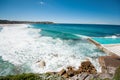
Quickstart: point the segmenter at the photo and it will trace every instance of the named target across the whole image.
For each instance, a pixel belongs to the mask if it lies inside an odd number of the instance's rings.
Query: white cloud
[[[45,3],[42,1],[38,3],[41,5],[43,5]]]

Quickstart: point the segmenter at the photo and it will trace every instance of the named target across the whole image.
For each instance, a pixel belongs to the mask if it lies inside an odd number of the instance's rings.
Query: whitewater
[[[86,60],[89,59],[93,64],[96,68],[98,72],[101,72],[97,57],[102,56],[106,55],[106,54],[97,49],[95,45],[92,44],[85,39],[79,39],[77,40],[69,39],[53,38],[49,36],[44,36],[41,34],[39,33],[43,30],[41,29],[37,29],[32,27],[34,26],[27,24],[19,24],[17,25],[1,25],[0,28],[1,28],[0,33],[0,74],[1,76],[13,74],[26,73],[30,72],[37,73],[43,73],[53,71],[60,71],[60,70],[69,66],[74,66],[72,67],[78,68],[79,67],[81,62]],[[45,61],[46,65],[44,68],[40,68],[38,63],[36,62],[40,60],[41,60]]]

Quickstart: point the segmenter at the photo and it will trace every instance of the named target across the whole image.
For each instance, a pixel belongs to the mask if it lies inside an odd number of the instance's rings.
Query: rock
[[[92,74],[96,74],[98,72],[94,69],[93,69],[89,72]]]
[[[81,66],[86,67],[87,67],[92,63],[89,61],[85,61],[81,63]]]
[[[76,70],[75,72],[74,67],[70,66],[68,67],[67,68],[67,72],[66,72],[70,78],[71,77],[74,76],[76,74]]]
[[[101,73],[100,75],[99,73],[99,78],[102,79],[103,79],[107,78],[112,79],[113,76],[107,73]]]
[[[67,73],[66,73],[62,75],[64,78],[69,78],[69,77]]]
[[[70,66],[67,67],[68,72],[70,70],[74,70],[74,67]]]
[[[88,73],[81,73],[80,80],[84,80],[88,77]]]
[[[75,70],[74,72],[75,74],[79,74],[83,71],[81,70],[77,69],[79,70]]]
[[[118,68],[120,65],[120,57],[115,55],[111,55],[113,56],[102,56],[98,58],[100,65],[102,68],[102,70],[100,70],[104,73],[107,73],[114,74],[117,67]]]
[[[67,70],[63,69],[59,72],[57,73],[62,76],[62,75],[66,73],[66,71]]]
[[[79,68],[80,71],[82,72],[86,72],[92,74],[96,74],[97,72],[95,68],[90,61],[84,61],[86,62],[82,62],[80,67]]]
[[[85,78],[85,80],[89,80],[94,78],[94,75],[90,74],[89,73],[88,77]]]
[[[82,80],[86,78],[88,77],[88,80],[90,78],[92,77],[90,75],[89,78],[88,75],[91,74],[96,74],[97,72],[95,68],[90,61],[85,61],[83,62],[82,62],[80,67],[78,68],[80,69],[75,70],[74,67],[70,66],[67,67],[67,70],[63,69],[59,72],[57,73],[60,75],[66,78],[68,78],[72,77],[76,75],[78,75],[80,79],[81,80]],[[80,74],[81,75],[79,75],[79,74]]]
[[[45,61],[43,60],[39,61],[37,61],[38,64],[40,68],[44,68],[46,65]]]
[[[75,75],[75,71],[71,70],[70,70],[68,71],[67,72],[68,76],[71,77]]]

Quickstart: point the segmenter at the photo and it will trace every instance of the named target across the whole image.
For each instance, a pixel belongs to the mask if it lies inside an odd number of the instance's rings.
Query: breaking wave
[[[0,65],[1,69],[0,70],[0,75],[4,75],[15,74],[26,72],[43,73],[49,71],[58,71],[62,69],[62,68],[66,68],[68,66],[73,66],[77,68],[83,60],[89,59],[97,69],[99,71],[100,71],[100,67],[97,60],[97,57],[105,55],[105,54],[98,50],[94,45],[90,43],[86,40],[78,39],[67,39],[55,38],[48,36],[43,35],[39,32],[43,31],[40,29],[31,28],[30,25],[19,25],[19,27],[14,25],[13,27],[3,27],[0,33],[0,64],[4,64],[2,65]],[[40,68],[38,63],[36,62],[40,60],[41,60],[45,61],[46,65],[44,68]]]

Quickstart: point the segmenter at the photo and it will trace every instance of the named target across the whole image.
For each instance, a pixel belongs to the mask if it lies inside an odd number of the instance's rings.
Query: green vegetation
[[[22,73],[24,74],[14,75],[2,76],[1,75],[0,80],[66,80],[64,78],[56,74],[47,74],[49,73],[44,74],[40,74],[26,73]]]
[[[115,72],[115,74],[113,80],[120,80],[120,67],[118,67]]]
[[[4,77],[0,77],[0,80],[40,80],[39,74],[27,73],[29,74],[25,73],[27,74],[24,73],[23,74],[17,75],[9,75]]]

